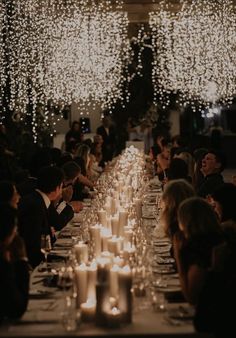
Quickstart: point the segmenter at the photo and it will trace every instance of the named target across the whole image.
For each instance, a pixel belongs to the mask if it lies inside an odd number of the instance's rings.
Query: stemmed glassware
[[[41,237],[41,252],[44,254],[45,258],[46,267],[46,271],[48,271],[48,255],[52,248],[50,235],[42,234]]]

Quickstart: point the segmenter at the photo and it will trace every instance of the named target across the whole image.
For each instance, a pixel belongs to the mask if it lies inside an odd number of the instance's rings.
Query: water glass
[[[62,324],[65,330],[68,332],[76,331],[77,328],[80,322],[80,313],[76,307],[75,300],[73,297],[67,296],[65,300],[65,308],[63,312],[62,313]]]

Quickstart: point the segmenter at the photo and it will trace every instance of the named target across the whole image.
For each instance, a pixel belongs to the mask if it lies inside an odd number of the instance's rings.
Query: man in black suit
[[[116,147],[116,135],[114,126],[112,124],[111,118],[109,114],[104,114],[104,116],[102,120],[102,125],[97,128],[96,132],[97,134],[102,136],[103,140],[102,148],[103,160],[105,162],[111,161],[115,153]]]
[[[80,168],[75,161],[67,161],[61,168],[63,171],[64,176],[62,194],[60,197],[59,201],[54,201],[50,206],[48,210],[49,214],[49,223],[56,231],[60,231],[74,216],[74,212],[78,213],[82,210],[83,206],[80,201],[72,201],[73,191],[73,187],[80,173]]]
[[[25,241],[27,253],[31,265],[34,269],[45,258],[41,250],[41,235],[50,235],[52,238],[51,227],[49,220],[48,209],[52,201],[56,200],[62,194],[63,172],[60,168],[53,166],[48,166],[41,169],[38,174],[37,189],[30,194],[25,196],[20,200],[19,207],[19,232]]]
[[[224,183],[224,179],[221,173],[224,170],[226,163],[225,155],[221,152],[217,150],[209,150],[208,151],[205,155],[202,161],[201,171],[204,177],[199,187],[197,187],[197,194],[201,197],[205,198],[213,193],[215,189],[222,185]]]

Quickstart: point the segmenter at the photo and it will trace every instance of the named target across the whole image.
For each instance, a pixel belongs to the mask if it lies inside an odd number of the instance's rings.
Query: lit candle
[[[87,266],[88,276],[88,287],[87,298],[95,302],[96,300],[96,291],[97,273],[97,266],[96,262],[92,262],[88,268]]]
[[[96,309],[96,302],[94,300],[88,299],[84,304],[83,302],[80,306],[81,312],[81,320],[85,322],[90,322],[94,320],[95,319]]]
[[[111,200],[111,215],[114,215],[116,212],[116,199],[113,197]]]
[[[98,217],[99,223],[103,225],[105,227],[106,227],[107,219],[107,214],[105,210],[99,210],[98,213]]]
[[[118,265],[119,267],[123,267],[124,265],[124,259],[119,257],[120,256],[117,256],[113,258],[113,263],[114,265]]]
[[[109,216],[108,215],[107,220],[106,228],[111,232],[111,216]]]
[[[81,303],[86,302],[87,298],[87,279],[88,281],[87,269],[86,265],[84,263],[80,265],[76,267],[75,266],[75,271],[77,290],[77,303],[79,307]]]
[[[108,229],[103,227],[101,230],[101,234],[102,246],[102,251],[108,251],[108,238],[109,240],[112,236],[111,235],[111,231]]]
[[[112,238],[108,239],[108,251],[112,253],[114,253],[115,256],[118,256],[119,255],[121,250],[122,240],[121,238],[115,237],[113,236]]]
[[[97,263],[97,278],[98,282],[107,282],[109,277],[109,271],[111,267],[111,258],[105,257],[100,257],[96,259]]]
[[[135,206],[136,214],[139,221],[142,217],[142,200],[137,198],[135,198],[134,197],[133,202]]]
[[[112,235],[114,236],[118,236],[119,226],[119,219],[118,215],[115,216],[111,218],[111,223]]]
[[[124,227],[127,226],[128,222],[128,212],[125,210],[120,210],[119,213],[119,236],[123,236],[124,234]]]
[[[132,297],[131,293],[132,283],[132,276],[130,268],[127,264],[126,266],[120,269],[118,273],[119,292],[119,296],[118,301],[120,311],[121,309],[123,320],[124,322],[129,323],[132,321]]]
[[[129,229],[125,229],[124,232],[124,247],[125,247],[129,244],[127,243],[132,243],[134,233],[133,230]],[[125,228],[127,228],[126,226]]]
[[[108,201],[104,206],[104,208],[106,212],[106,214],[108,217],[111,216],[111,202],[109,199],[109,203]]]
[[[121,312],[117,307],[113,307],[110,311],[106,312],[106,316],[107,326],[113,328],[119,327],[121,323],[122,317]]]
[[[100,233],[102,226],[100,224],[96,224],[96,225],[90,227],[90,231],[92,239],[94,246],[94,251],[95,257],[99,257],[101,253],[101,233]]]
[[[124,248],[123,252],[123,256],[125,261],[129,261],[130,258],[135,255],[136,251],[136,250],[135,246],[132,246],[129,242],[128,245]]]
[[[113,266],[110,270],[110,276],[109,274],[110,280],[109,278],[110,290],[110,296],[115,298],[116,299],[118,298],[118,294],[119,290],[118,285],[118,273],[119,269],[120,269],[118,265],[113,265]]]
[[[79,242],[74,246],[76,259],[77,259],[78,264],[87,263],[88,261],[88,248],[87,244],[83,243],[84,242]]]
[[[133,197],[133,190],[132,186],[128,186],[128,199],[131,201]]]

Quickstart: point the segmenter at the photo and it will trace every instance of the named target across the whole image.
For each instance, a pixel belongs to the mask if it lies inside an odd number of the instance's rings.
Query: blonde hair
[[[186,199],[195,195],[194,189],[192,185],[184,179],[175,179],[177,180],[172,180],[168,182],[164,187],[164,191],[162,196],[162,200],[164,203],[164,208],[162,212],[161,218],[164,224],[164,227],[166,234],[171,236],[176,229],[173,228],[177,226],[177,212],[178,208],[182,201]]]

